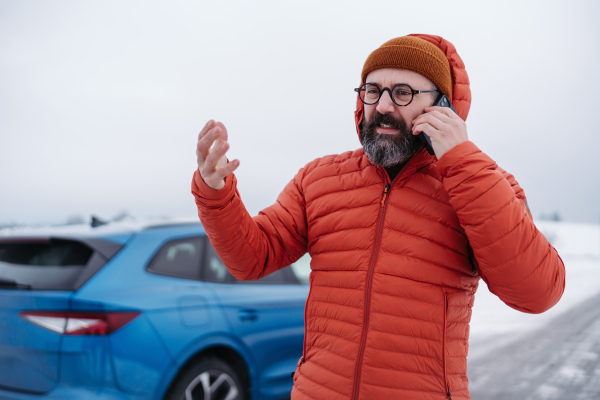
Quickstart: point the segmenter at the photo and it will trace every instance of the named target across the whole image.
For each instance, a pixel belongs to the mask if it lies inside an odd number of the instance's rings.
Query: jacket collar
[[[394,182],[403,180],[413,175],[420,170],[425,167],[436,162],[437,158],[433,156],[428,153],[423,145],[418,152],[411,158],[398,174],[393,181]],[[390,181],[388,174],[384,167],[379,166],[375,166],[378,172],[383,178],[386,181]],[[370,164],[373,165],[368,159],[367,155],[363,151],[363,156],[367,159]]]

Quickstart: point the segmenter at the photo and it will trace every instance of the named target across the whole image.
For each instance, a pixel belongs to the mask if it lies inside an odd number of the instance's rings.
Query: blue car
[[[115,226],[111,224],[83,230],[58,229],[0,236],[0,399],[122,399],[213,400],[280,399],[289,398],[293,381],[291,376],[302,353],[304,329],[304,306],[308,292],[308,266],[285,268],[258,281],[240,283],[231,276],[211,246],[200,223],[180,223],[139,226]]]

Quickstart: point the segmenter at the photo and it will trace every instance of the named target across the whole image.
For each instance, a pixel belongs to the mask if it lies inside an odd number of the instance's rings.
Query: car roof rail
[[[108,224],[109,222],[101,219],[93,215],[92,214],[90,224],[92,228],[94,228]]]

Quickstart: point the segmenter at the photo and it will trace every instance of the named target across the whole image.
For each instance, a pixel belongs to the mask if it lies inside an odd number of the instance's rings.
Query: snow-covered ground
[[[482,280],[476,296],[471,323],[471,332],[469,360],[473,360],[484,355],[490,351],[517,339],[523,335],[533,331],[575,306],[592,297],[600,292],[600,225],[592,224],[579,224],[560,222],[538,221],[536,225],[554,246],[565,263],[566,269],[566,285],[564,295],[558,304],[546,313],[535,315],[522,313],[507,306],[494,295],[489,292],[485,284]]]

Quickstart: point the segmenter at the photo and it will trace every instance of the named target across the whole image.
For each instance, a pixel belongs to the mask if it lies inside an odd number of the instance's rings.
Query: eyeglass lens
[[[407,85],[400,84],[395,86],[391,89],[391,93],[392,99],[396,104],[401,105],[405,105],[411,102],[413,95],[411,88]],[[365,90],[360,91],[361,100],[367,104],[373,104],[379,101],[381,94],[382,90],[378,86],[374,84],[365,84],[361,87]]]

